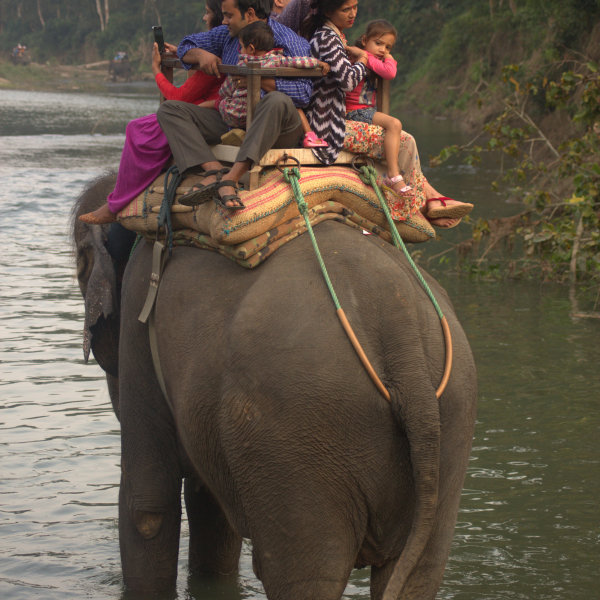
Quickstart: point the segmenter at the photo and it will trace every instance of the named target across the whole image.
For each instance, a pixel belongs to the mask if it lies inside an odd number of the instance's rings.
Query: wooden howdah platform
[[[262,64],[258,63],[250,63],[246,66],[218,65],[219,72],[247,77],[248,100],[247,117],[247,128],[251,124],[254,112],[260,99],[261,83],[261,77],[310,77],[314,78],[323,76],[322,69],[276,68],[262,68]],[[310,149],[298,148],[289,149],[273,149],[267,152],[259,162],[242,178],[241,182],[245,188],[251,191],[259,187],[259,180],[261,171],[266,168],[275,166],[278,160],[285,154],[298,160],[301,165],[321,165]],[[389,115],[390,107],[390,81],[377,76],[377,111]],[[233,164],[240,147],[219,144],[211,147],[212,152],[219,161],[226,164]],[[175,68],[183,68],[181,62],[174,54],[166,52],[162,54],[161,70],[169,82],[173,83],[173,73]],[[342,151],[336,161],[335,165],[350,164],[356,154],[346,151]],[[375,167],[381,174],[385,169],[384,164],[375,162]],[[196,64],[190,70],[200,70]],[[161,103],[166,99],[161,95]]]

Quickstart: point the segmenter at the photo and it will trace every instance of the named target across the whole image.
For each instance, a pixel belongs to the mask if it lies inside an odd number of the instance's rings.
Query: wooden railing
[[[322,69],[276,68],[263,68],[259,62],[251,62],[246,66],[224,65],[218,65],[219,72],[225,74],[233,74],[247,77],[248,101],[246,127],[249,128],[257,105],[260,100],[261,82],[261,77],[323,77]],[[377,111],[389,115],[390,110],[390,81],[377,76]],[[174,55],[170,53],[162,53],[161,70],[169,82],[173,83],[173,75],[174,69],[183,68],[180,60]],[[191,70],[200,70],[196,64]],[[161,95],[161,103],[166,99]]]

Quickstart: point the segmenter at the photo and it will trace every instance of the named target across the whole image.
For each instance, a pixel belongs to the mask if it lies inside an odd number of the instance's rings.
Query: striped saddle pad
[[[291,188],[278,170],[274,169],[263,174],[259,189],[239,193],[246,208],[236,211],[226,210],[211,202],[193,208],[180,205],[177,200],[202,178],[195,175],[186,178],[177,191],[171,217],[175,244],[193,246],[219,252],[243,266],[251,268],[261,263],[274,251],[306,230],[304,219],[300,214]],[[300,186],[309,210],[311,224],[316,225],[325,220],[332,220],[378,235],[391,243],[391,237],[388,225],[374,190],[362,183],[355,171],[346,167],[306,168],[301,171]],[[120,223],[130,229],[150,238],[156,237],[158,215],[164,194],[164,173],[117,215]],[[404,241],[412,243],[424,242],[435,237],[435,233],[429,223],[417,212],[405,220],[394,222]]]

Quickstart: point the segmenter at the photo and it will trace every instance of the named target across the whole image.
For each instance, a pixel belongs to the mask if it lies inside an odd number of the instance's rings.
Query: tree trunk
[[[22,17],[22,9],[23,3],[21,2],[17,4],[17,16],[20,20]]]
[[[493,0],[489,0],[490,16],[491,20],[495,19],[494,18],[494,11]]]
[[[104,20],[105,28],[107,28],[109,20],[109,0],[104,0]]]
[[[100,0],[96,0],[96,7],[100,20],[101,31],[103,32],[105,30],[105,26],[102,9],[100,2]]]
[[[578,224],[576,230],[576,237],[573,244],[571,260],[570,265],[570,282],[572,286],[576,283],[577,275],[577,257],[581,243],[581,238],[583,234],[584,229],[583,224],[583,217],[580,215]]]
[[[37,0],[37,8],[40,21],[43,29],[45,30],[45,23],[43,18],[40,4],[40,0]]]
[[[509,0],[509,7],[513,14],[515,14],[517,13],[516,0]]]

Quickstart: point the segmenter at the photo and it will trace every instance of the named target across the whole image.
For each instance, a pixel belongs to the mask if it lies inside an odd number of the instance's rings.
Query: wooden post
[[[161,72],[172,85],[173,81],[173,74],[174,70],[172,66],[166,66],[163,64],[161,64]],[[162,93],[160,95],[160,105],[166,100]],[[174,55],[168,53],[169,58]],[[165,57],[165,53],[163,53],[162,57]]]
[[[249,62],[247,66],[248,70],[247,85],[247,109],[246,130],[248,130],[251,124],[257,105],[261,98],[261,76],[260,72],[263,66],[258,62]]]
[[[377,111],[387,115],[391,114],[390,113],[390,80],[386,80],[381,77],[377,77]]]

